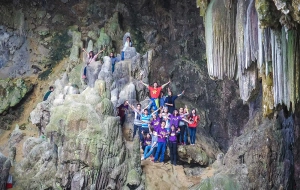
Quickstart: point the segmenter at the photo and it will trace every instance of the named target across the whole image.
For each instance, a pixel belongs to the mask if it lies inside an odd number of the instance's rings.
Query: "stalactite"
[[[234,77],[239,80],[240,96],[244,102],[248,102],[255,93],[258,85],[258,71],[262,79],[264,115],[269,115],[278,104],[286,105],[289,110],[294,107],[299,100],[300,96],[300,53],[300,32],[295,26],[288,28],[279,25],[280,12],[275,9],[275,5],[270,1],[264,0],[260,1],[250,0],[240,0],[235,3],[232,1],[212,0],[209,4],[206,10],[205,20],[206,46],[208,71],[210,76],[215,79],[223,79],[226,75],[229,79]],[[234,32],[235,27],[235,37],[233,36]],[[235,76],[237,66],[237,75]]]
[[[236,12],[236,3],[232,2],[225,5],[223,0],[212,0],[207,9],[205,22],[206,24],[206,40],[207,50],[206,48],[207,56],[207,64],[210,77],[222,79],[226,76],[229,78],[233,78],[235,76],[236,68],[236,46],[234,33]]]

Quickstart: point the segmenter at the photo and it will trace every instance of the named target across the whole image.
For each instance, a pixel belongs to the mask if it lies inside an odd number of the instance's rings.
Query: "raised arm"
[[[101,53],[105,50],[105,48],[101,50],[93,57],[95,58]]]
[[[160,110],[162,109],[160,108],[155,111],[150,114],[153,115]]]
[[[169,78],[169,81],[166,83],[162,85],[162,89],[163,88],[171,82]]]
[[[183,92],[177,95],[178,97],[183,95],[184,93],[184,91],[181,91]]]
[[[141,110],[147,109],[152,103],[151,101],[150,104],[149,104],[144,108]]]
[[[141,83],[148,88],[149,86],[149,85],[145,83],[141,80],[140,81]]]
[[[82,50],[83,51],[88,55],[88,53],[83,47]]]

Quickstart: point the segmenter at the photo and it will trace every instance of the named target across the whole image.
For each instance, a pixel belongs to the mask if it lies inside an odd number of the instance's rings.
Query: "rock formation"
[[[23,1],[2,1],[0,8],[0,77],[5,82],[0,87],[0,96],[2,101],[0,107],[0,150],[5,156],[1,157],[0,165],[10,161],[16,186],[23,183],[27,189],[67,188],[114,189],[144,189],[149,180],[142,170],[139,160],[139,146],[137,141],[131,142],[125,140],[131,140],[132,114],[130,113],[122,131],[114,112],[116,107],[128,99],[133,104],[140,102],[145,106],[149,102],[147,90],[137,82],[141,80],[150,84],[156,81],[161,84],[171,79],[170,87],[175,95],[185,89],[185,94],[176,100],[177,107],[187,106],[196,109],[201,118],[197,131],[196,146],[179,146],[180,159],[188,174],[200,174],[199,166],[205,167],[213,163],[214,176],[205,180],[195,188],[254,189],[299,189],[299,140],[298,79],[299,5],[297,1],[258,0],[236,1],[205,0],[133,1],[51,1],[25,0]],[[125,51],[125,60],[117,63],[114,74],[111,70],[110,59],[106,56],[111,52],[118,54],[122,48],[124,38],[129,35],[133,41],[133,46]],[[80,51],[83,47],[96,53],[105,48],[96,61],[87,66],[87,81],[81,78],[87,56]],[[42,95],[51,84],[56,88],[47,101],[41,102]],[[178,181],[175,174],[177,170],[172,170],[172,181]],[[196,6],[198,6],[205,21],[205,28]],[[191,187],[193,181],[176,187]],[[1,176],[1,186],[4,182],[6,173]],[[20,127],[12,131],[17,122]],[[17,159],[12,159],[15,151]]]

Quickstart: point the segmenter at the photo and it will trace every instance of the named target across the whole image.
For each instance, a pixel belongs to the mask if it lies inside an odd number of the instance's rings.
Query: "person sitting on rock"
[[[140,81],[142,84],[146,86],[149,90],[152,103],[150,107],[149,106],[149,111],[150,111],[152,107],[155,112],[159,107],[159,99],[158,99],[162,89],[167,85],[170,83],[170,79],[168,82],[159,87],[158,86],[157,82],[155,82],[154,81],[153,86],[154,87],[150,86],[142,81]]]
[[[182,93],[175,96],[172,96],[172,92],[168,87],[168,95],[165,100],[165,104],[168,108],[169,113],[171,113],[172,114],[175,108],[175,101],[178,97],[183,95],[184,94],[184,90]]]
[[[191,145],[195,145],[196,132],[196,128],[200,120],[200,116],[196,115],[196,111],[194,108],[191,112],[191,113],[189,117],[189,126],[188,124],[190,135],[190,141]]]
[[[156,156],[155,155],[157,148],[157,140],[158,138],[157,133],[154,129],[153,131],[153,128],[151,128],[149,129],[151,136],[151,145],[146,146],[144,152],[144,157],[141,158],[141,160],[145,160],[146,159],[152,155],[152,156]]]
[[[84,48],[82,49],[87,55],[87,60],[86,65],[84,69],[84,71],[82,77],[84,79],[88,78],[87,77],[87,73],[86,69],[89,64],[94,61],[95,61],[99,54],[103,52],[104,50],[104,49],[100,51],[96,54],[95,55],[93,51],[90,51],[88,54],[87,52]]]
[[[151,146],[151,139],[152,141],[150,133],[145,133],[147,134],[143,134],[145,135],[144,140],[142,144],[142,148],[144,152],[145,151],[145,147],[147,146]]]
[[[127,47],[132,47],[132,44],[130,36],[127,36],[126,40],[123,47],[121,54],[121,60],[124,60],[125,58],[125,51]]]
[[[166,125],[165,121],[162,121],[161,123],[161,127],[158,131],[157,134],[158,132],[158,141],[157,139],[158,145],[157,150],[155,156],[154,162],[157,162],[160,156],[160,162],[164,162],[164,156],[166,148],[166,140],[168,132],[167,131],[165,128],[165,123]]]
[[[115,57],[113,52],[111,52],[109,58],[110,56],[112,67],[112,73],[114,73],[115,67],[116,62],[119,62],[120,61],[118,57]]]
[[[170,154],[171,164],[175,165],[176,167],[177,159],[177,140],[176,136],[178,132],[179,129],[176,129],[176,128],[173,123],[171,126],[171,128],[169,134],[169,146]]]
[[[129,104],[127,99],[125,102],[118,107],[118,116],[120,117],[121,127],[123,127],[126,117],[126,111],[128,110],[128,106]]]
[[[43,98],[43,101],[46,101],[51,93],[54,91],[54,87],[52,86],[50,86],[49,89],[49,91],[47,91]]]

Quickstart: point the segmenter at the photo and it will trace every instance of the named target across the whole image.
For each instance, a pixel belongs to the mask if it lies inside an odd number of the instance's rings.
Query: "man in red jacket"
[[[166,83],[159,87],[158,86],[157,82],[155,82],[153,83],[153,87],[148,85],[149,84],[145,84],[143,81],[139,81],[148,88],[150,93],[150,97],[152,101],[152,103],[149,108],[149,114],[153,106],[153,110],[156,111],[159,107],[159,98],[161,91],[164,87],[170,83],[170,79],[169,82]]]

